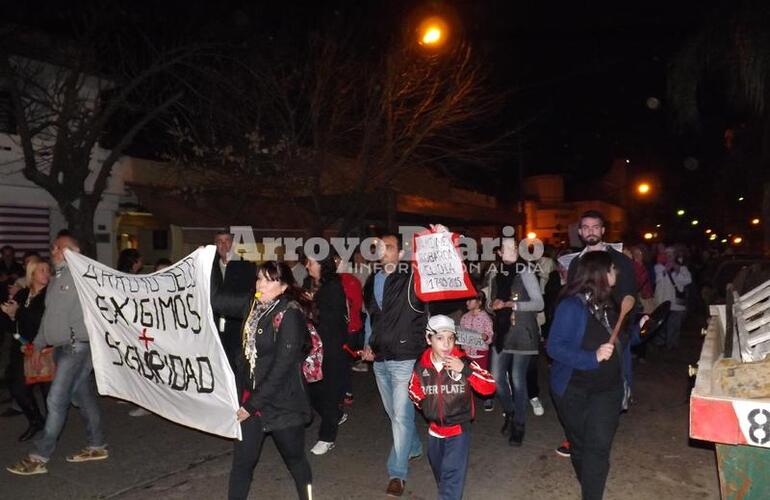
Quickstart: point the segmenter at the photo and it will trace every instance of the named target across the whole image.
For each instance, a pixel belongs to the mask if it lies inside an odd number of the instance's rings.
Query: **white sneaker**
[[[338,422],[338,426],[344,424],[348,419],[348,413],[343,413],[340,418]]]
[[[311,453],[318,456],[323,455],[332,450],[335,446],[335,442],[327,442],[319,440],[310,450]]]
[[[534,415],[536,416],[540,416],[544,415],[544,409],[541,402],[538,397],[537,397],[530,399],[531,407],[532,405]]]
[[[129,412],[128,415],[132,417],[140,417],[149,415],[152,413],[147,410],[143,408],[139,407],[137,407]]]

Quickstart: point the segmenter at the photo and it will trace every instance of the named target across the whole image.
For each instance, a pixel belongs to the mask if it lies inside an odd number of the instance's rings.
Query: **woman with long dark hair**
[[[313,320],[323,343],[324,354],[322,366],[323,379],[309,385],[312,405],[321,417],[318,440],[311,450],[314,455],[322,455],[334,448],[338,425],[347,418],[340,409],[344,392],[345,371],[349,368],[343,348],[347,333],[347,302],[334,259],[330,256],[319,261],[308,256],[306,265],[309,275],[317,288],[313,296]]]
[[[259,460],[265,437],[270,433],[294,481],[299,499],[311,499],[312,474],[305,452],[304,426],[310,421],[311,413],[301,367],[310,343],[304,309],[308,305],[302,290],[297,287],[292,273],[286,264],[268,260],[258,267],[254,298],[248,302],[241,296],[217,296],[217,309],[225,311],[232,307],[245,307],[229,315],[245,317],[242,329],[242,352],[238,359],[236,381],[242,404],[235,416],[241,424],[242,441],[235,441],[228,497],[232,499],[244,499],[248,497],[254,470]]]
[[[616,280],[616,270],[608,252],[594,251],[581,256],[572,280],[567,283],[555,312],[546,350],[553,361],[551,369],[551,392],[571,448],[571,461],[582,489],[582,499],[602,499],[609,468],[610,449],[618,424],[624,394],[622,357],[623,351],[619,341],[610,342],[612,327],[607,317],[614,317],[610,310],[616,307],[610,295]]]
[[[21,350],[22,346],[32,343],[37,335],[45,308],[45,299],[47,286],[51,275],[49,264],[38,257],[29,261],[26,267],[26,280],[27,286],[16,293],[12,300],[2,304],[2,310],[13,323],[12,331],[15,339],[10,352],[9,365],[9,388],[12,396],[28,420],[28,428],[17,440],[24,441],[31,439],[44,428],[45,422],[32,389],[39,384],[45,400],[50,384],[46,383],[31,385],[26,384],[24,369],[24,356]]]

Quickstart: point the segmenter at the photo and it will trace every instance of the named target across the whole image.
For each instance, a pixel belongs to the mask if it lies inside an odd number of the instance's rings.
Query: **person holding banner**
[[[64,258],[64,249],[79,253],[77,241],[67,232],[61,232],[51,247],[51,257],[55,272],[49,283],[45,298],[45,310],[38,334],[34,340],[34,348],[39,351],[47,345],[55,346],[54,358],[58,367],[47,398],[48,413],[42,435],[36,440],[32,452],[15,465],[7,468],[9,472],[20,475],[47,474],[47,463],[54,451],[72,402],[77,402],[85,424],[88,446],[78,453],[65,457],[68,462],[82,462],[107,459],[109,455],[103,431],[102,417],[91,376],[93,367],[88,333],[85,326],[82,307],[77,292],[72,274]]]
[[[536,314],[544,309],[544,303],[538,279],[528,263],[520,260],[515,240],[511,238],[505,238],[498,254],[500,261],[491,266],[485,278],[485,287],[490,293],[490,302],[487,307],[490,312],[494,314],[494,347],[491,357],[492,372],[495,378],[498,398],[504,411],[505,419],[501,433],[509,433],[508,441],[510,446],[521,446],[524,437],[527,406],[529,401],[526,377],[527,370],[530,362],[539,352],[540,331]]]
[[[11,347],[9,366],[9,388],[12,396],[24,413],[28,421],[28,429],[19,437],[19,441],[26,441],[34,437],[43,429],[45,421],[33,393],[33,387],[40,386],[45,397],[48,393],[49,383],[43,383],[30,385],[26,384],[24,369],[24,356],[21,350],[35,340],[45,309],[45,293],[50,277],[50,265],[38,257],[34,257],[26,266],[26,281],[28,285],[16,293],[13,299],[2,305],[2,310],[12,323],[12,329],[14,340]]]
[[[256,293],[243,315],[246,319],[242,328],[242,351],[238,361],[238,373],[236,379],[242,403],[235,416],[241,425],[242,441],[235,441],[233,459],[229,482],[228,499],[247,499],[254,471],[259,460],[265,437],[271,435],[294,481],[299,499],[312,499],[312,475],[305,451],[305,425],[311,420],[311,411],[301,368],[310,341],[304,312],[308,305],[303,291],[296,286],[292,272],[284,262],[268,261],[260,265],[257,272]],[[243,297],[230,297],[237,304]],[[219,297],[219,301],[226,301],[228,297]]]

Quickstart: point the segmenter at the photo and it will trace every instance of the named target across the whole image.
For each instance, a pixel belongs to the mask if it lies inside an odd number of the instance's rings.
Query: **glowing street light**
[[[527,239],[532,240],[536,239],[537,238],[537,234],[534,232],[528,232],[527,235]]]
[[[755,218],[751,220],[751,224],[754,225],[758,225],[760,224],[760,220],[759,218]]]
[[[419,45],[430,48],[437,48],[443,45],[447,40],[449,33],[449,28],[447,22],[439,16],[433,16],[427,18],[420,23],[417,30],[418,36],[418,41]]]
[[[682,209],[678,209],[680,210],[677,210],[676,215],[682,217],[680,216],[684,216],[686,212]]]
[[[650,193],[651,189],[651,188],[650,184],[646,182],[643,182],[637,185],[637,192],[641,195],[646,195]]]
[[[745,198],[743,196],[739,196],[741,197],[738,197],[738,201],[741,202],[743,202]]]
[[[709,238],[710,241],[712,241],[716,240],[717,236],[716,234],[711,234]]]
[[[695,226],[699,224],[699,220],[695,219],[694,218],[691,222],[691,225]]]
[[[708,227],[705,231],[705,234],[711,234],[712,232],[713,231],[709,228]]]
[[[721,242],[722,243],[724,244],[727,243],[728,240],[726,239],[722,239]]]
[[[734,245],[739,245],[741,244],[743,240],[742,237],[738,236],[735,236],[732,241]]]
[[[654,236],[653,233],[649,232],[645,232],[647,233],[644,233],[643,237],[645,240],[649,240],[653,239]]]

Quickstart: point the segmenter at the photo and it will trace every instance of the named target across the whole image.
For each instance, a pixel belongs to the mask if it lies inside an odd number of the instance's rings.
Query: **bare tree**
[[[74,235],[80,239],[83,253],[95,255],[94,217],[116,163],[140,131],[181,99],[184,89],[166,79],[163,88],[157,85],[160,77],[187,63],[195,51],[190,48],[178,48],[166,51],[149,50],[145,55],[146,63],[139,63],[129,52],[109,67],[109,73],[104,73],[105,62],[100,60],[90,31],[79,40],[57,47],[47,46],[47,60],[22,57],[10,47],[19,47],[19,31],[4,32],[5,43],[0,44],[0,75],[9,92],[24,162],[23,173],[25,177],[48,192],[56,201]],[[95,150],[108,130],[115,136],[104,160],[96,164],[92,161]],[[119,115],[123,118],[118,129],[114,125]]]
[[[332,227],[344,235],[355,229],[367,214],[369,197],[377,190],[387,188],[408,169],[457,165],[485,167],[511,133],[490,133],[486,125],[498,113],[505,96],[490,89],[469,45],[460,45],[442,54],[428,55],[400,45],[377,57],[352,50],[342,37],[313,34],[297,54],[245,55],[226,71],[236,69],[239,77],[219,79],[238,82],[237,88],[227,89],[239,97],[223,104],[222,95],[209,94],[220,104],[214,107],[228,116],[201,121],[200,113],[176,126],[177,147],[169,157],[208,176],[208,186],[226,182],[228,189],[256,191],[288,202],[303,203],[312,210],[317,230]],[[330,210],[328,192],[343,193],[333,199],[345,198],[342,209]],[[328,172],[344,172],[332,190],[328,185]],[[220,130],[225,119],[228,138],[211,130]],[[271,192],[269,186],[280,186]]]

